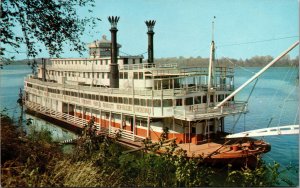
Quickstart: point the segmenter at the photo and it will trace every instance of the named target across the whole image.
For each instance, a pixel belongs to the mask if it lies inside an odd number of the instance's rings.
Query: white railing
[[[57,119],[64,121],[66,121],[78,127],[83,128],[84,126],[87,122],[88,121],[82,118],[64,113],[53,110],[52,109],[41,105],[33,102],[27,101],[26,101],[25,105],[32,110],[36,111],[43,114],[54,118]]]
[[[65,121],[69,123],[78,127],[83,128],[88,122],[87,120],[71,115],[65,113],[59,112],[56,111],[36,103],[28,101],[26,101],[25,105],[32,110],[36,111],[45,115],[48,116],[52,117],[59,120]],[[145,139],[146,138],[138,135],[134,135],[133,131],[130,131],[114,127],[104,128],[103,126],[102,128],[100,123],[95,122],[94,124],[98,130],[110,135],[115,135],[120,132],[121,138],[134,141]]]
[[[200,119],[212,118],[220,116],[222,116],[239,113],[243,113],[247,112],[247,103],[245,102],[238,102],[234,101],[236,102],[229,102],[221,108],[215,109],[214,110],[214,106],[210,107],[200,107],[196,105],[191,105],[183,107],[175,107],[174,112],[174,117],[180,119],[188,120],[190,121]]]

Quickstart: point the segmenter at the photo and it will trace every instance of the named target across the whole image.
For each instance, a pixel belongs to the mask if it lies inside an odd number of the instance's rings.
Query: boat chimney
[[[43,57],[42,59],[42,81],[45,82],[46,82],[46,61]]]
[[[117,33],[118,29],[117,28],[117,24],[119,20],[120,17],[114,16],[109,16],[108,19],[111,25],[111,30],[110,28],[111,36],[111,55],[110,74],[110,88],[119,88],[119,73],[118,63],[117,55],[118,57],[117,38]]]
[[[148,37],[148,63],[153,63],[154,61],[154,56],[153,43],[153,39],[154,33],[153,29],[156,22],[155,20],[149,20],[144,22],[146,23],[146,24],[148,28],[148,33],[147,31]]]

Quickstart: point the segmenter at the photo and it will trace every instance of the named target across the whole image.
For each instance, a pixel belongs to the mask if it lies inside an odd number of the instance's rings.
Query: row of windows
[[[97,65],[99,64],[100,65],[108,65],[108,64],[110,60],[109,59],[106,59],[102,60],[90,60],[88,61],[84,60],[86,61],[78,60],[67,60],[53,61],[54,64],[61,65],[87,65],[87,63],[93,63]]]
[[[99,101],[115,103],[126,104],[132,105],[134,102],[134,105],[146,106],[151,107],[159,107],[162,105],[163,107],[169,107],[173,106],[173,100],[171,99],[164,99],[162,103],[162,104],[160,99],[140,99],[136,98],[133,100],[132,98],[122,97],[118,97],[99,95],[90,94],[73,92],[69,91],[65,91],[61,92],[61,90],[48,88],[48,92],[52,93],[68,95],[69,96],[84,98],[86,99]],[[190,97],[182,99],[175,99],[174,101],[174,105],[178,106],[199,104],[206,103],[207,103],[208,100],[206,95],[202,96],[200,96]],[[224,98],[228,96],[228,95],[221,94],[216,96],[216,102],[221,102]],[[210,95],[209,99],[212,104],[215,100],[215,97],[212,95]],[[44,91],[47,89],[40,86],[34,86],[34,88],[39,89]],[[27,84],[28,87],[32,87],[32,84]]]
[[[100,78],[105,79],[105,78],[109,79],[109,77],[110,73],[102,72],[103,73],[97,72],[82,72],[84,73],[69,72],[51,71],[47,71],[47,74],[54,76],[77,77],[77,74],[79,77],[86,78]],[[143,79],[144,77],[144,76],[143,72],[134,72],[133,74],[133,78],[136,79]],[[119,78],[122,79],[128,79],[128,72],[120,72],[119,74]],[[150,77],[145,77],[148,78],[152,78]]]
[[[96,65],[108,65],[110,61],[110,59],[104,59],[100,60],[83,60],[85,61],[79,60],[54,60],[53,63],[57,65],[87,65],[87,63],[94,63]],[[132,60],[132,64],[138,63],[142,63],[142,59],[140,57],[139,59],[135,60],[137,59],[130,59]],[[123,64],[128,64],[128,58],[124,58],[123,60]]]

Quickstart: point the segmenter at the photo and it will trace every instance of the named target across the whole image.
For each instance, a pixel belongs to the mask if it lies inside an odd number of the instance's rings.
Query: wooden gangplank
[[[286,135],[299,134],[299,125],[288,125],[284,126],[274,127],[260,129],[252,130],[244,132],[233,134],[227,135],[226,138],[233,138],[250,137],[254,137],[267,136],[282,135]]]

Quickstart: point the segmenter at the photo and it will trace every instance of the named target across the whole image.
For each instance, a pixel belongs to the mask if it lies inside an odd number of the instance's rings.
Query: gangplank
[[[251,137],[267,136],[280,135],[284,135],[299,134],[299,125],[286,125],[288,126],[284,126],[265,128],[253,130],[248,131],[234,134],[227,135],[226,138],[232,138]]]

